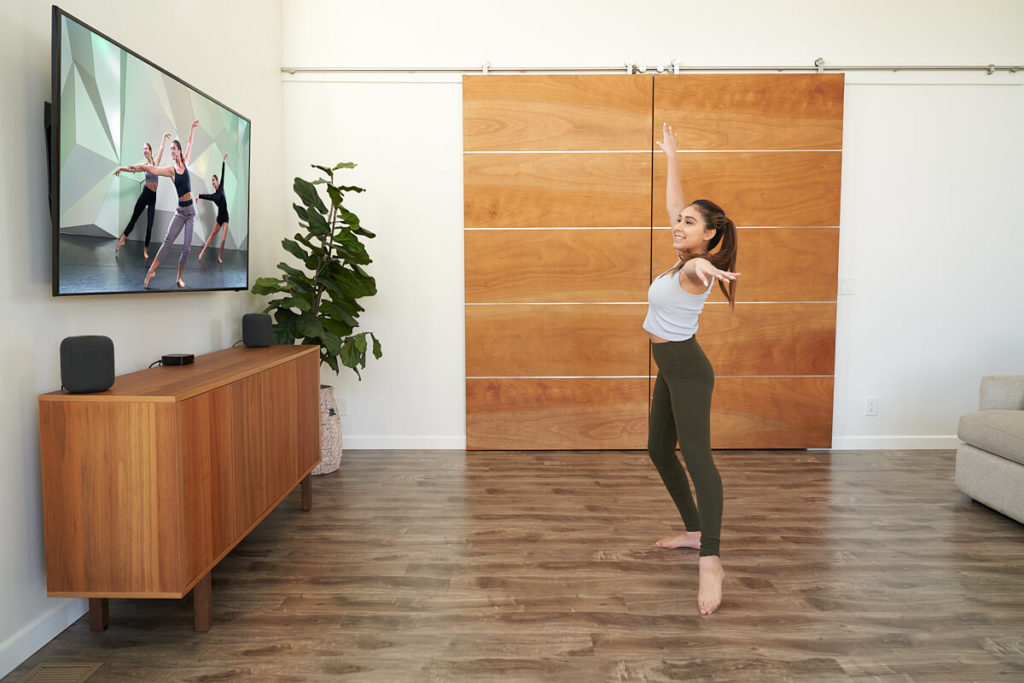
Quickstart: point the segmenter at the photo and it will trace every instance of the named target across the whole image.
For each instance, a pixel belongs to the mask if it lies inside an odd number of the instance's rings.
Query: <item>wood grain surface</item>
[[[839,226],[840,200],[841,152],[697,152],[679,154],[678,158],[687,203],[702,198],[709,199],[721,206],[737,225],[746,227]],[[662,228],[670,225],[664,201],[666,170],[665,154],[654,156],[654,225]]]
[[[467,379],[467,447],[471,450],[514,449],[639,448],[646,445],[648,414],[647,378],[591,378],[570,379]]]
[[[178,501],[182,491],[176,474],[180,461],[163,444],[174,443],[177,420],[169,404],[139,403],[40,401],[41,456],[48,595],[92,596],[146,594],[180,597],[181,574],[176,552],[162,553],[161,548],[177,549],[179,530]]]
[[[837,150],[842,148],[844,92],[844,74],[682,74],[678,75],[657,75],[654,79],[654,133],[660,141],[662,122],[668,122],[676,132],[679,150],[795,150],[822,149]]]
[[[464,156],[464,226],[470,228],[547,227],[649,227],[651,223],[651,155],[645,152],[631,153],[470,154]]]
[[[742,228],[737,231],[738,254],[737,269],[742,275],[737,282],[736,295],[738,301],[835,301],[837,297],[839,227],[823,228]],[[652,276],[659,275],[673,266],[677,258],[672,246],[671,231],[665,227],[653,230]],[[726,300],[716,286],[707,301],[721,302]]]
[[[834,371],[836,303],[737,304],[734,309],[723,303],[706,305],[699,322],[698,340],[718,375],[832,375]]]
[[[723,607],[710,618],[696,613],[697,559],[694,551],[657,549],[653,541],[679,530],[679,519],[646,453],[633,451],[472,453],[433,451],[347,451],[337,473],[316,477],[317,511],[300,513],[296,490],[213,571],[214,627],[207,634],[193,631],[190,601],[110,600],[111,627],[103,634],[92,633],[84,616],[3,678],[4,683],[22,682],[33,668],[44,662],[103,662],[93,679],[103,681],[357,681],[368,683],[517,681],[785,681],[838,683],[1018,680],[1024,658],[1024,594],[1020,589],[1020,567],[1024,565],[1024,526],[967,499],[953,487],[954,451],[875,451],[853,452],[732,451],[715,453],[725,495],[721,553],[726,572]]]
[[[644,302],[649,281],[651,230],[560,230],[465,230],[465,282],[467,303],[554,302]]]
[[[717,377],[712,402],[711,428],[712,432],[712,447],[718,449],[738,449],[751,448],[751,444],[760,444],[757,448],[830,448],[832,444],[833,377]]]
[[[613,75],[492,75],[463,77],[463,122],[464,150],[469,151],[524,150],[560,151],[565,150],[643,150],[651,146],[651,113],[653,92],[650,75]]]
[[[647,305],[616,305],[584,304],[542,305],[467,305],[466,329],[467,376],[472,377],[648,375],[648,356],[648,334],[641,328]]]

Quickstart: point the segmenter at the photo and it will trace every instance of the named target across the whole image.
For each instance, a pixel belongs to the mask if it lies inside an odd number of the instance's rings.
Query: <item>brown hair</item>
[[[717,268],[726,271],[735,271],[737,252],[737,236],[735,223],[725,214],[723,209],[712,201],[705,199],[694,200],[691,205],[696,207],[704,219],[707,228],[715,230],[715,234],[708,243],[708,249],[706,254],[701,255]],[[719,279],[719,287],[728,300],[731,308],[735,306],[735,292],[736,284],[735,280],[729,282],[728,287]],[[681,269],[686,262],[682,262],[677,268]]]
[[[185,164],[184,153],[179,140],[175,139],[172,143],[172,146],[177,146],[179,153],[179,158],[183,167]]]

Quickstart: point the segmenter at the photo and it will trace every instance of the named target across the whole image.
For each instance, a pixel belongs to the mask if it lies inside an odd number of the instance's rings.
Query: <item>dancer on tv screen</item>
[[[182,278],[183,271],[191,244],[194,225],[195,209],[191,189],[191,182],[187,165],[191,154],[195,128],[200,124],[197,120],[192,123],[189,135],[187,147],[183,154],[179,140],[175,139],[172,144],[172,166],[160,167],[153,165],[135,165],[118,168],[113,174],[118,175],[122,172],[143,172],[172,178],[178,197],[178,208],[168,228],[167,234],[145,277],[144,288],[148,287],[161,261],[165,259],[175,239],[184,229],[184,238],[178,263],[177,280],[178,287],[185,288],[185,284]]]
[[[212,182],[214,189],[213,193],[199,195],[199,199],[213,201],[217,208],[217,215],[215,221],[215,227],[207,239],[198,258],[199,262],[219,231],[223,228],[218,258],[218,263],[223,263],[223,251],[228,229],[229,217],[224,189],[224,176],[226,159],[229,155],[225,153],[223,157],[220,177],[213,175]]]
[[[148,249],[150,244],[155,213],[158,176],[147,171],[141,193],[137,200],[131,217],[115,248],[115,255],[126,242],[127,238],[131,233],[137,220],[141,215],[143,210],[147,210],[147,226],[143,252],[144,258],[148,260],[149,256]],[[166,141],[171,137],[171,133],[165,133],[161,141],[161,145],[158,153],[154,160],[150,143],[146,142],[142,150],[149,166],[159,166],[165,147]]]

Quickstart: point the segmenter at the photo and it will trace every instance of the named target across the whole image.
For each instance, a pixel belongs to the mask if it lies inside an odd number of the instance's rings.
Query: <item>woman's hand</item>
[[[191,128],[192,129],[196,128],[199,124],[199,120],[196,120],[192,123]]]
[[[163,140],[166,140],[172,137],[172,134],[169,132],[165,132],[163,136]]]
[[[226,160],[228,156],[228,155],[226,152],[223,156],[223,161],[227,161]]]
[[[717,280],[727,282],[736,280],[740,273],[721,270],[714,266],[707,259],[698,257],[689,261],[694,264],[693,274],[704,286],[708,285],[710,281]]]
[[[663,125],[663,140],[656,142],[657,145],[661,150],[667,154],[675,154],[677,147],[677,143],[676,136],[671,126],[666,121]]]

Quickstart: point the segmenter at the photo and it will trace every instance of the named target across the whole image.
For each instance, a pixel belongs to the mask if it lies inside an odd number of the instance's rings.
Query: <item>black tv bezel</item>
[[[160,66],[56,5],[52,5],[51,40],[51,105],[44,108],[45,126],[48,130],[48,167],[50,195],[51,235],[51,276],[53,297],[152,294],[172,292],[177,294],[201,292],[236,291],[249,291],[250,265],[249,253],[251,246],[252,219],[251,206],[252,121],[236,110]],[[245,265],[246,287],[193,288],[170,290],[152,290],[144,289],[125,291],[60,292],[59,234],[60,214],[60,166],[61,80],[60,76],[61,44],[61,20],[64,16],[192,91],[204,97],[245,121],[249,127],[249,149],[246,172],[248,180],[246,238],[248,245],[245,251]]]

